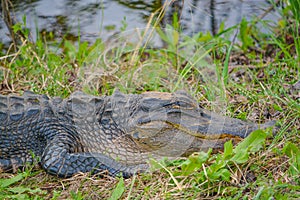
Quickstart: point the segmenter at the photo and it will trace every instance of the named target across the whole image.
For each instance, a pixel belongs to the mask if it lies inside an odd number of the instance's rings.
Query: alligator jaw
[[[268,122],[264,124],[258,124],[250,122],[243,121],[239,119],[222,116],[212,112],[208,112],[203,110],[199,110],[191,114],[187,114],[184,111],[181,115],[181,120],[180,124],[175,122],[173,125],[178,127],[178,129],[182,129],[185,132],[198,138],[207,139],[207,140],[227,138],[234,138],[238,137],[243,138],[247,137],[252,131],[259,129],[265,129],[275,125],[275,121]],[[201,114],[194,114],[198,112]]]
[[[189,109],[180,109],[178,110],[174,109],[167,111],[164,113],[160,111],[153,114],[151,113],[145,116],[140,117],[136,125],[139,130],[145,129],[148,130],[151,126],[157,132],[165,126],[172,129],[180,131],[198,138],[207,139],[229,138],[233,138],[237,137],[244,138],[248,136],[252,131],[259,129],[264,129],[275,125],[275,121],[271,121],[264,124],[259,124],[248,122],[238,119],[219,115],[215,113],[206,111],[202,109],[197,108],[193,110]],[[151,133],[144,133],[147,134],[151,137]]]

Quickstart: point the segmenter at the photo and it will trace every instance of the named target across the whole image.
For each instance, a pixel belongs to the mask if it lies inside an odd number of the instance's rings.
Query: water
[[[154,0],[150,1],[132,0],[50,0],[33,0],[29,1],[11,0],[14,8],[16,20],[21,21],[23,16],[26,15],[26,20],[27,26],[31,31],[31,36],[34,41],[37,36],[37,32],[52,32],[56,39],[67,35],[70,39],[76,39],[80,29],[81,40],[93,41],[98,38],[106,39],[119,32],[123,28],[130,29],[146,27],[149,18],[152,13],[163,5],[165,1]],[[268,0],[249,0],[245,1],[239,0],[186,0],[184,1],[175,1],[172,7],[169,7],[163,20],[163,24],[170,23],[175,10],[179,10],[180,15],[185,34],[191,35],[199,31],[216,33],[222,21],[225,21],[225,27],[230,27],[240,22],[243,17],[249,19],[263,15],[272,5]],[[9,33],[2,19],[0,22],[0,42],[5,43],[10,43]],[[276,21],[280,16],[276,10],[272,10],[266,14],[263,19],[267,20]]]

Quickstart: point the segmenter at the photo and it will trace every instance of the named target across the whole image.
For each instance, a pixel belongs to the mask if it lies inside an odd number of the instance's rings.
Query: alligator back
[[[118,102],[118,105],[123,106],[122,101],[117,101],[118,95],[112,97],[96,97],[77,92],[73,93],[70,98],[66,99],[55,98],[51,99],[43,95],[37,95],[31,92],[25,92],[23,96],[0,96],[0,169],[5,171],[18,168],[28,162],[32,162],[34,156],[41,159],[41,164],[44,169],[51,174],[67,177],[79,172],[100,171],[107,170],[113,176],[123,171],[123,176],[128,176],[136,172],[142,168],[147,168],[138,157],[140,150],[133,147],[135,143],[125,135],[120,122],[116,123],[117,119],[127,120],[127,118],[119,113],[114,112],[114,102]],[[114,114],[119,116],[112,120]],[[118,162],[116,161],[118,157],[122,159]]]
[[[49,106],[49,100],[46,96],[36,95],[30,92],[25,92],[22,97],[16,96],[4,96],[0,95],[0,162],[2,169],[6,169],[14,165],[18,166],[23,164],[25,162],[32,162],[32,155],[41,156],[46,144],[47,140],[43,131],[47,128],[45,123],[43,122],[47,116],[50,119],[54,120],[52,116],[53,114]]]

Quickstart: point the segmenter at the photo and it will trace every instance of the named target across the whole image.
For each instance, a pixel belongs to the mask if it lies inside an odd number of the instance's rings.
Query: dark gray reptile
[[[223,147],[224,142],[230,139],[237,140],[245,137],[258,128],[265,128],[275,124],[271,122],[260,125],[222,116],[208,112],[200,108],[195,100],[183,92],[170,93],[148,92],[138,95],[131,94],[127,95],[117,92],[111,96],[97,97],[77,92],[67,99],[54,98],[50,99],[46,96],[25,92],[23,96],[0,96],[0,169],[4,171],[13,170],[32,162],[35,157],[40,159],[41,166],[49,173],[61,177],[69,177],[80,172],[100,172],[106,170],[111,176],[121,173],[125,178],[135,173],[146,171],[149,167],[147,162],[150,158],[159,159],[164,157],[173,158],[209,148],[217,149]]]

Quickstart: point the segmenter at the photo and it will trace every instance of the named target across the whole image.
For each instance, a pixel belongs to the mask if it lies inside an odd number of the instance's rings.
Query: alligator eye
[[[173,105],[172,108],[175,109],[180,109],[180,106],[178,105]]]
[[[101,119],[101,124],[109,124],[110,120],[106,118],[102,118],[104,119]]]
[[[137,124],[142,125],[148,123],[152,121],[150,117],[142,117],[144,118],[140,118],[137,120]]]

